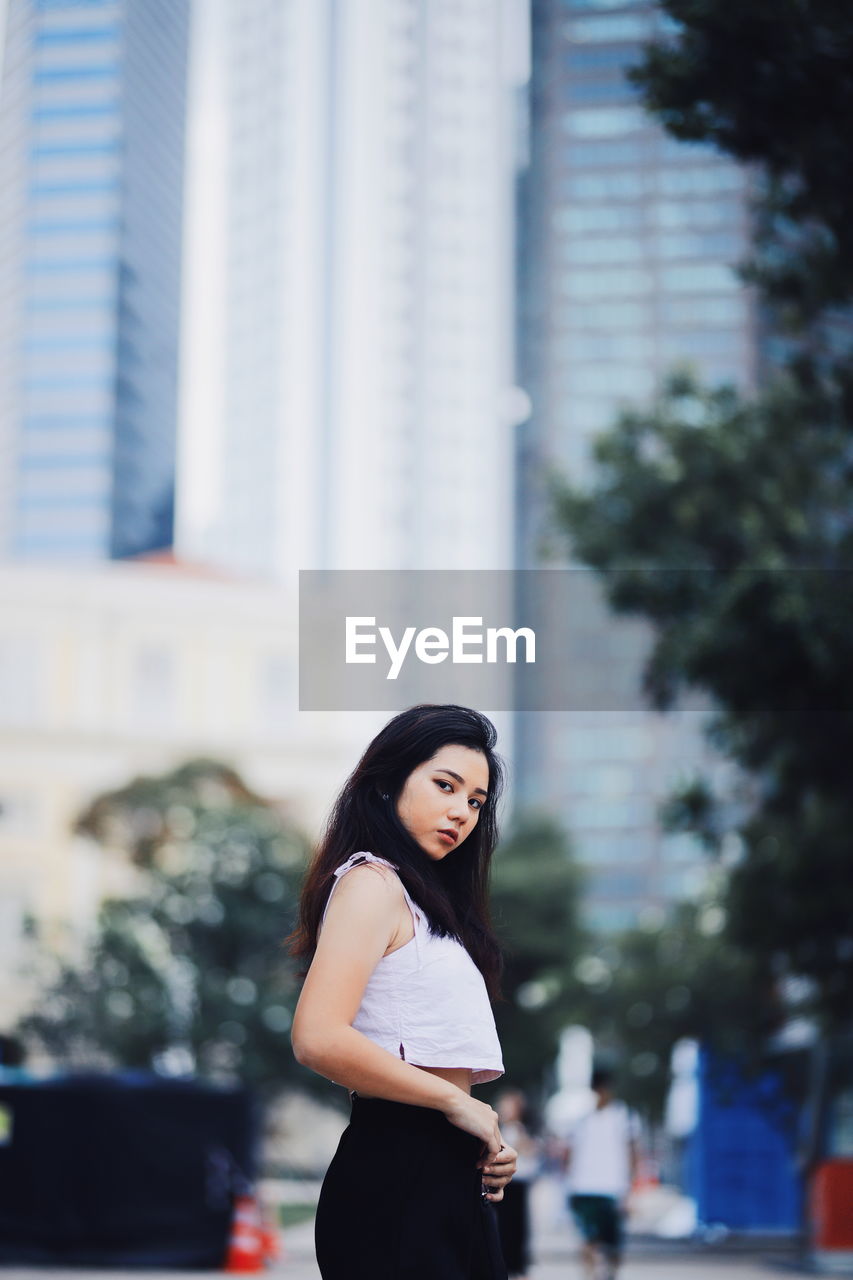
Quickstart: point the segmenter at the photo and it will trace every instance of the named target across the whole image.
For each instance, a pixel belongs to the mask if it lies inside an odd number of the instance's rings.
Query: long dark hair
[[[296,928],[288,940],[290,952],[308,966],[315,952],[320,921],[334,880],[334,871],[355,852],[369,851],[395,864],[404,886],[427,915],[433,934],[455,937],[465,946],[484,978],[491,997],[498,997],[502,955],[491,925],[488,904],[489,866],[498,837],[496,807],[504,782],[504,764],[494,750],[497,737],[492,721],[475,710],[452,704],[440,705],[422,704],[410,708],[393,717],[370,743],[335,802],[303,883]],[[397,816],[396,801],[410,773],[446,745],[460,745],[483,753],[489,768],[488,797],[479,812],[478,823],[457,850],[439,862],[430,859]]]

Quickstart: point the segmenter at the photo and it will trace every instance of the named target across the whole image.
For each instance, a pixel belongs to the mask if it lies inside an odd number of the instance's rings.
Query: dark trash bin
[[[233,1196],[253,1181],[256,1125],[252,1096],[242,1088],[220,1088],[191,1081],[170,1081],[147,1075],[69,1077],[29,1083],[0,1084],[0,1237],[0,1262],[121,1267],[142,1266],[218,1268],[226,1252]]]

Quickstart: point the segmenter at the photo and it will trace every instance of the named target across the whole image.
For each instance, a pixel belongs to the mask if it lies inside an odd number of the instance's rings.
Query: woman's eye
[[[453,789],[453,788],[451,783],[444,779],[434,779],[438,786],[443,788],[446,787],[450,793]],[[483,803],[480,799],[473,798],[468,803],[475,805],[477,810],[481,810]]]

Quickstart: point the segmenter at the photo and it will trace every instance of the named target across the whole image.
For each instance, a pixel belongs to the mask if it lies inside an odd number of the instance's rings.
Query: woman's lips
[[[438,834],[446,840],[451,845],[455,845],[457,838],[456,834],[445,830],[439,830]]]

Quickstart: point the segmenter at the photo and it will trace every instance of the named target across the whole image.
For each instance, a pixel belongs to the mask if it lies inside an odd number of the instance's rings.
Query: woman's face
[[[397,801],[397,813],[403,824],[427,855],[438,862],[461,845],[477,824],[479,813],[486,799],[489,783],[489,767],[484,753],[467,747],[452,744],[441,747],[431,759],[421,764],[409,775]]]

